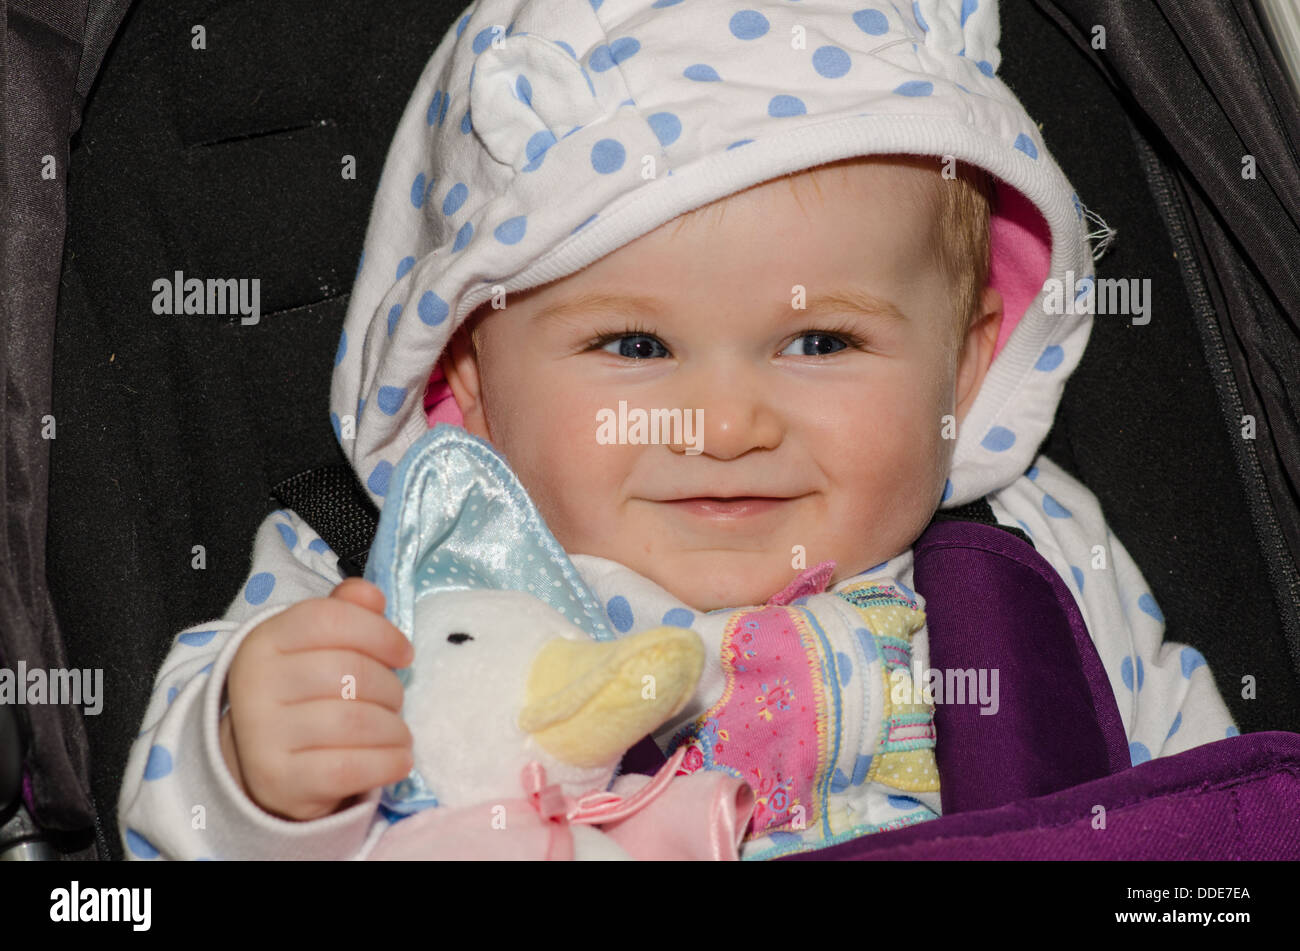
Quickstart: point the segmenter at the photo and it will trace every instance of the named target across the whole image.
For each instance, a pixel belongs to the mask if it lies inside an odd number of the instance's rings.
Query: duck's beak
[[[618,759],[624,751],[677,713],[692,695],[703,668],[704,647],[696,632],[678,627],[658,627],[621,640],[603,642],[557,638],[545,643],[529,669],[524,707],[518,723],[544,750],[565,762],[580,767],[604,766]]]

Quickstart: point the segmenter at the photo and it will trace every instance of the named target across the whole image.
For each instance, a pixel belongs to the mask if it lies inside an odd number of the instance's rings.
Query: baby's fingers
[[[399,713],[403,702],[404,694],[401,682],[392,670],[370,657],[355,651],[322,649],[294,654],[292,665],[279,672],[278,683],[272,688],[284,704],[296,704],[313,700],[335,700],[366,701]]]
[[[292,754],[319,749],[375,747],[400,747],[409,751],[413,741],[412,733],[400,716],[384,706],[361,700],[310,700],[284,706],[282,741],[286,750]]]
[[[320,806],[301,810],[307,814],[292,818],[304,819],[317,818],[333,811],[341,801],[355,795],[364,795],[377,788],[400,781],[408,775],[412,767],[412,756],[409,749],[397,747],[313,749],[293,756],[293,767],[298,773],[299,788],[306,800]]]
[[[395,626],[382,616],[342,598],[323,598],[302,602],[285,612],[280,618],[288,616],[291,611],[299,613],[276,634],[276,648],[283,654],[322,649],[341,649],[358,651],[391,668],[401,668],[409,665],[413,657],[413,649],[408,639]]]

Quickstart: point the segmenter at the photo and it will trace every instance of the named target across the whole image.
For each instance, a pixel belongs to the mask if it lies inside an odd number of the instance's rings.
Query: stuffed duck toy
[[[491,445],[456,426],[439,424],[412,445],[392,475],[364,575],[385,593],[387,618],[414,642],[414,661],[398,673],[405,690],[403,715],[414,737],[414,767],[406,779],[384,790],[380,808],[389,821],[377,824],[362,854],[369,859],[736,859],[755,803],[747,783],[722,772],[678,773],[682,748],[652,777],[618,773],[625,752],[680,711],[695,692],[705,659],[702,640],[692,629],[665,626],[619,637],[508,465]]]

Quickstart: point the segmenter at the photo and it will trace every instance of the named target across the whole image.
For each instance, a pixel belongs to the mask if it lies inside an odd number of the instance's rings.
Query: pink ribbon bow
[[[611,791],[594,791],[577,798],[566,796],[558,784],[547,784],[544,765],[537,761],[529,762],[521,772],[521,782],[528,801],[544,821],[550,824],[550,843],[545,857],[549,860],[573,860],[573,840],[570,826],[608,824],[618,822],[641,811],[667,789],[686,753],[685,747],[679,747],[649,782],[630,796],[625,797]]]

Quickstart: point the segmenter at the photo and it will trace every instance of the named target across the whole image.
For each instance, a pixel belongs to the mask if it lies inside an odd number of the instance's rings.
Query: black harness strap
[[[371,501],[349,465],[324,466],[304,471],[273,486],[272,495],[279,503],[290,508],[310,525],[339,557],[339,568],[345,577],[362,576],[378,522],[379,510]]]

